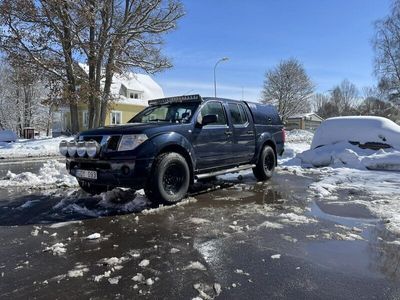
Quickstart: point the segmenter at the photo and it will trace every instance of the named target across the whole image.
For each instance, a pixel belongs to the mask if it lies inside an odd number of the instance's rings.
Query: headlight
[[[68,152],[68,142],[66,140],[62,140],[59,145],[59,149],[60,153],[64,156],[66,156]]]
[[[146,135],[144,134],[135,134],[131,135],[123,135],[119,144],[118,151],[126,151],[135,149],[137,147],[148,139]]]
[[[97,156],[100,151],[100,145],[95,141],[89,141],[85,143],[86,149],[86,151],[89,157],[93,158],[93,157]]]
[[[77,143],[77,152],[78,156],[83,157],[86,155],[86,146],[85,142],[81,141]]]
[[[75,156],[77,149],[77,143],[75,141],[72,141],[68,142],[68,155],[71,157]]]

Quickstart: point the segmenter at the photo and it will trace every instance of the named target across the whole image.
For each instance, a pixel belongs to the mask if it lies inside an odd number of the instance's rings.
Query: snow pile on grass
[[[344,142],[357,142],[361,144],[370,143],[384,143],[396,148],[400,149],[400,126],[388,119],[380,117],[366,116],[351,116],[347,117],[340,117],[327,119],[317,129],[311,145],[311,150],[321,146]]]
[[[7,159],[26,157],[32,157],[55,156],[60,156],[59,149],[59,143],[63,140],[72,140],[72,137],[58,137],[56,138],[49,138],[30,140],[21,140],[11,143],[0,142],[0,157],[3,158],[9,158]]]
[[[310,145],[313,137],[313,133],[305,130],[292,130],[286,132],[286,137],[285,150],[282,157],[279,157],[279,163],[285,165],[298,165],[301,163],[296,157],[297,154],[310,149]]]
[[[14,186],[34,188],[40,189],[57,186],[58,187],[64,186],[69,187],[77,186],[77,180],[72,176],[68,174],[65,167],[65,163],[61,163],[55,160],[50,160],[44,164],[37,174],[29,172],[24,172],[19,174],[15,174],[9,171],[4,179],[0,181],[0,187],[9,187]]]

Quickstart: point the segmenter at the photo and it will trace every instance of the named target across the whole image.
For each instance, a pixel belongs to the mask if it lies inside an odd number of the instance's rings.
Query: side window
[[[243,125],[247,123],[248,121],[247,116],[242,105],[241,105],[230,103],[229,106],[230,114],[234,125]]]
[[[222,104],[219,102],[209,102],[202,108],[198,116],[198,121],[201,121],[202,117],[206,115],[217,115],[218,120],[216,121],[218,122],[211,124],[214,125],[227,125],[227,122],[224,110]]]

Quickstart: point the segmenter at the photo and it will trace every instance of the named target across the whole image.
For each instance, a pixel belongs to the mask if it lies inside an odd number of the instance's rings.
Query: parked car
[[[66,166],[70,174],[76,177],[82,189],[94,195],[114,187],[130,187],[136,189],[144,188],[149,199],[156,202],[173,203],[181,200],[187,193],[189,187],[194,181],[247,169],[251,169],[258,180],[266,180],[271,177],[277,162],[277,156],[282,155],[284,148],[285,132],[280,118],[275,108],[257,103],[216,98],[203,98],[197,95],[157,99],[149,101],[149,106],[135,116],[126,125],[109,126],[81,132],[73,142],[61,141],[60,152],[67,157]]]
[[[383,117],[369,116],[346,116],[344,117],[340,117],[330,118],[322,122],[316,131],[311,145],[311,149],[342,142],[348,142],[354,145],[357,145],[362,148],[367,148],[376,150],[384,148],[395,148],[400,149],[400,126],[388,119]]]
[[[13,131],[9,130],[0,130],[0,142],[4,142],[8,143],[17,141],[18,139],[18,137]]]

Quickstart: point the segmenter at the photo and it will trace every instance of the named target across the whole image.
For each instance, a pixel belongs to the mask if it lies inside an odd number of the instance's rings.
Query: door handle
[[[232,131],[225,131],[225,135],[229,135],[227,136],[232,135]]]

